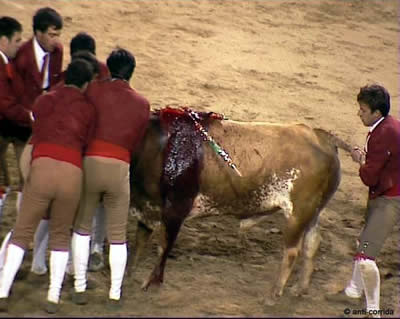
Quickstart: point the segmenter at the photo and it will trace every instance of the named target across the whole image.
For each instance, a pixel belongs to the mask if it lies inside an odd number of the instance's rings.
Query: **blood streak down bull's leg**
[[[152,284],[161,284],[163,281],[164,270],[167,258],[171,250],[179,232],[183,222],[192,209],[194,200],[199,192],[200,175],[203,164],[203,154],[201,150],[202,144],[201,137],[193,130],[192,123],[188,123],[184,121],[177,121],[171,125],[170,136],[164,158],[160,187],[160,191],[162,199],[161,226],[161,241],[162,253],[156,266],[149,277],[141,287],[146,290]]]

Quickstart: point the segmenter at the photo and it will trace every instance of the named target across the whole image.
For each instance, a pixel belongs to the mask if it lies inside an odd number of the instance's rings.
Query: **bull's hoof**
[[[269,296],[263,299],[262,304],[265,307],[272,307],[276,305],[277,301],[277,299],[273,299]]]
[[[143,283],[141,287],[141,288],[143,291],[147,291],[148,290],[148,286],[150,286],[146,283]]]
[[[160,287],[161,285],[161,281],[156,279],[150,279],[152,280],[148,280],[144,282],[143,283],[141,287],[141,288],[143,291],[147,291],[150,286],[155,286]]]
[[[272,293],[264,297],[263,302],[262,301],[263,306],[270,307],[275,306],[279,300],[280,296],[280,295],[273,290]]]
[[[303,297],[307,295],[308,295],[309,290],[308,287],[305,287],[301,285],[297,284],[294,284],[289,290],[290,294],[297,297]]]

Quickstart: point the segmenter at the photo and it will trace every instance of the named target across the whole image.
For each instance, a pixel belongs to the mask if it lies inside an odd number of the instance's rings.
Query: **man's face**
[[[1,37],[0,42],[1,40],[2,46],[3,48],[4,46],[4,52],[9,58],[13,58],[17,55],[16,54],[22,43],[22,33],[20,32],[15,32],[11,38],[12,39],[9,39],[5,36]]]
[[[59,44],[61,32],[61,29],[56,30],[54,26],[50,26],[45,32],[42,32],[38,30],[36,31],[35,35],[39,43],[43,49],[47,52],[53,52],[54,50]]]
[[[359,102],[360,109],[359,107],[358,115],[365,126],[372,126],[381,116],[381,115],[380,111],[376,110],[373,112],[371,112],[371,110],[368,105],[365,104],[361,102],[360,104]]]

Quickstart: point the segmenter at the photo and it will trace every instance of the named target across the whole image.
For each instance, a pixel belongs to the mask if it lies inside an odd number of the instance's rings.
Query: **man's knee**
[[[107,238],[109,243],[112,244],[116,244],[125,243],[126,241],[126,227],[113,227],[112,224],[110,228],[109,226],[107,229]]]

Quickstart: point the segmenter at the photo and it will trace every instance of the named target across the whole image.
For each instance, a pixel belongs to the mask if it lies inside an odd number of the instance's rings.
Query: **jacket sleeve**
[[[387,163],[391,155],[390,143],[392,138],[389,131],[385,130],[381,135],[375,136],[371,135],[371,137],[368,143],[368,150],[365,164],[360,166],[359,174],[362,181],[367,187],[376,186],[381,176],[382,171]]]
[[[25,126],[31,126],[31,120],[29,111],[21,104],[19,102],[12,86],[8,77],[4,72],[0,72],[0,112],[2,116],[11,121],[15,122],[20,125]]]

